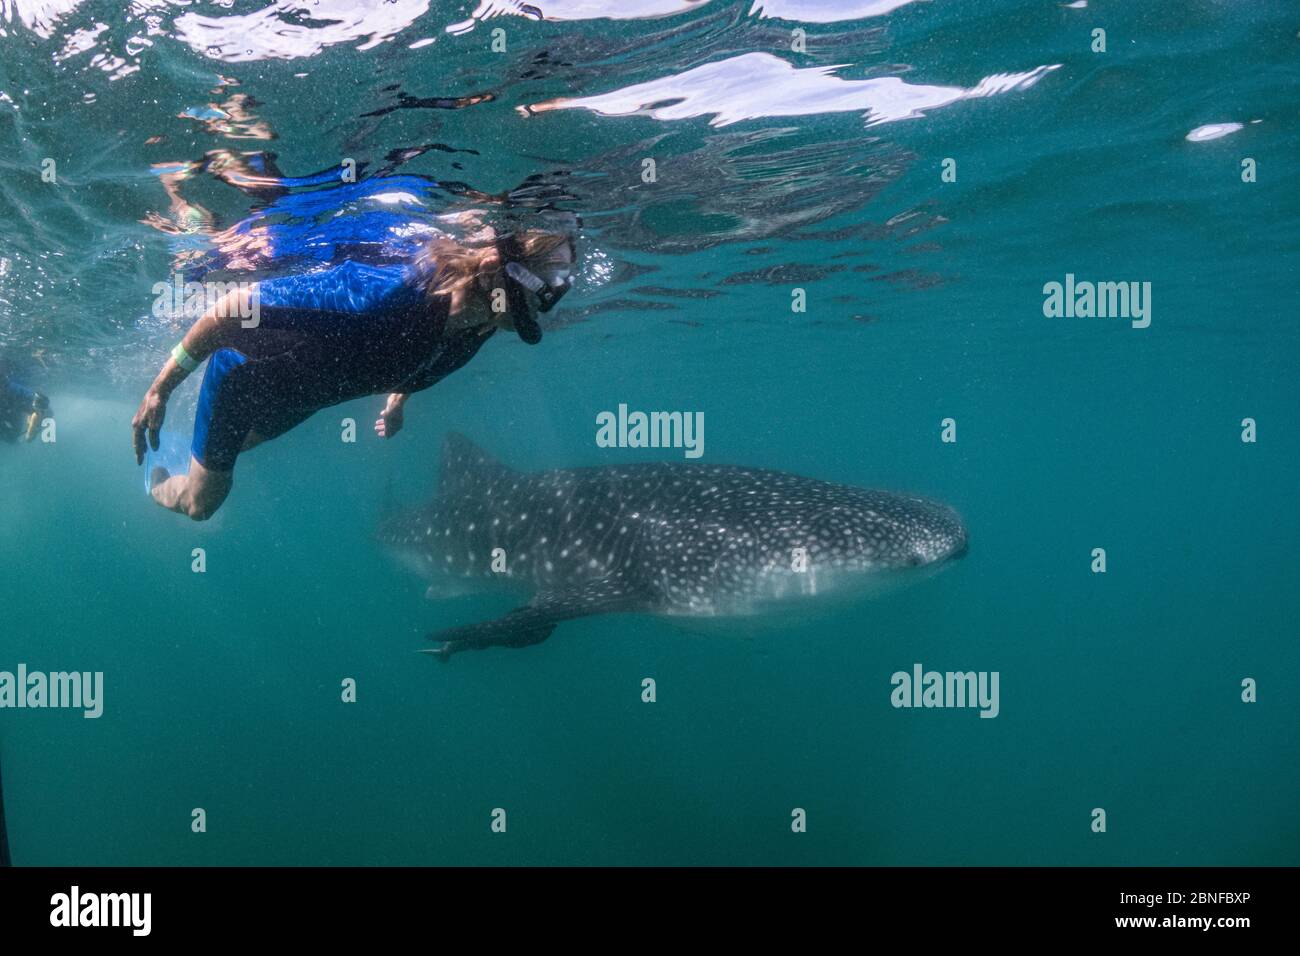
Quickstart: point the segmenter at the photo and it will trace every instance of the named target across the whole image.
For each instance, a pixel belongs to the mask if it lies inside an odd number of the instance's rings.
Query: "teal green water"
[[[58,440],[0,449],[0,669],[104,671],[104,716],[94,721],[67,710],[0,710],[6,806],[16,864],[1294,864],[1300,862],[1297,539],[1300,203],[1295,187],[1299,22],[1293,5],[996,3],[650,2],[537,6],[553,23],[505,13],[451,34],[472,12],[458,3],[341,3],[290,14],[248,3],[178,6],[0,0],[0,343],[53,398]],[[417,150],[401,169],[495,195],[529,182],[583,215],[582,277],[537,348],[498,336],[463,370],[410,402],[406,431],[388,443],[366,435],[379,399],[337,407],[240,460],[233,496],[213,521],[196,525],[147,502],[129,444],[129,418],[182,324],[151,315],[152,291],[187,240],[156,228],[175,214],[155,166],[269,148],[287,176]],[[534,468],[680,459],[680,452],[598,449],[594,416],[618,406],[704,412],[707,461],[766,466],[846,483],[923,493],[956,506],[971,532],[970,556],[928,581],[821,621],[744,639],[696,634],[641,615],[574,620],[537,648],[462,655],[443,668],[416,654],[429,630],[499,614],[500,600],[426,601],[422,582],[384,555],[371,536],[389,497],[411,504],[431,493],[442,435],[459,429],[514,466]],[[1000,714],[892,708],[890,675],[920,662],[928,669],[1000,672]],[[1079,279],[1151,282],[1151,322],[1043,316],[1043,285]],[[193,175],[179,189],[222,227],[247,215],[255,201],[211,176]],[[492,98],[459,108],[386,108],[489,93]],[[173,416],[192,414],[194,381],[174,399]],[[362,425],[356,444],[338,440],[344,416]],[[191,549],[206,549],[207,573],[191,573]],[[190,832],[194,807],[208,811],[207,833]],[[807,833],[790,832],[794,807],[807,810]],[[1106,549],[1107,573],[1090,572],[1093,548]],[[489,830],[496,807],[508,811],[507,833]],[[342,679],[356,679],[357,702],[340,701]],[[1258,682],[1258,702],[1241,702],[1243,679]],[[43,159],[56,159],[57,183],[41,182]],[[657,681],[657,702],[641,702],[643,678]],[[939,440],[944,418],[956,420],[956,443]]]

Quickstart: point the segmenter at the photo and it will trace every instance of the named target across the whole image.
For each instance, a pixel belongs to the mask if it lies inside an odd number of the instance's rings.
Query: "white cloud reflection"
[[[549,100],[524,108],[530,113],[579,108],[610,116],[647,115],[664,122],[710,115],[710,125],[720,127],[747,120],[766,117],[801,116],[860,110],[869,125],[922,116],[924,112],[959,101],[1027,89],[1059,65],[1044,65],[1025,72],[990,75],[971,88],[910,84],[895,76],[850,81],[834,74],[845,65],[799,68],[771,54],[758,52],[739,55],[669,76],[595,96]]]

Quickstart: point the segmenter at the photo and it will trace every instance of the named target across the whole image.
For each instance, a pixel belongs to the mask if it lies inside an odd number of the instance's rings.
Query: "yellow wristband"
[[[191,373],[197,368],[199,363],[191,357],[184,347],[182,342],[178,342],[171,352],[171,356],[176,363],[187,373]]]

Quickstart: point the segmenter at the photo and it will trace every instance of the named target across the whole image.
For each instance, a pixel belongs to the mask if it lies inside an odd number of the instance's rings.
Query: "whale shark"
[[[549,637],[561,622],[596,614],[644,613],[691,621],[744,621],[794,608],[801,618],[812,602],[862,600],[936,571],[968,552],[968,533],[960,516],[950,506],[920,497],[838,484],[767,469],[686,462],[646,463],[525,472],[501,463],[462,435],[452,433],[443,443],[437,492],[426,504],[394,513],[380,523],[377,540],[428,579],[430,598],[505,588],[529,595],[523,604],[494,620],[446,629],[429,635],[437,646],[425,652],[443,661],[464,650],[535,645]]]

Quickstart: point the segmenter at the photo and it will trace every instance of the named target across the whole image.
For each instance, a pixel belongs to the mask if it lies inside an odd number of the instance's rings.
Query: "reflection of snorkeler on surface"
[[[512,329],[531,344],[542,337],[536,313],[549,311],[570,286],[576,251],[575,229],[532,229],[501,235],[486,226],[464,243],[444,236],[414,242],[408,235],[384,256],[367,263],[404,217],[380,208],[363,215],[333,218],[324,234],[315,215],[299,217],[299,225],[255,217],[226,231],[226,242],[217,244],[229,267],[249,253],[265,262],[290,260],[328,268],[265,279],[239,287],[216,302],[194,323],[162,368],[133,419],[133,444],[139,463],[149,446],[157,451],[168,398],[185,377],[208,359],[200,392],[188,475],[169,475],[161,467],[151,477],[151,494],[162,506],[201,520],[215,513],[232,487],[234,463],[240,452],[288,431],[322,408],[368,395],[389,394],[374,430],[385,438],[399,431],[408,395],[429,387],[468,362],[497,327]],[[431,182],[419,177],[389,177],[283,197],[298,214],[398,189],[406,179],[427,190]],[[472,213],[443,220],[478,225]],[[338,182],[338,169],[328,171],[319,183]],[[258,324],[248,328],[242,318],[256,314]]]
[[[262,104],[243,92],[231,94],[224,102],[218,103],[213,102],[203,107],[190,107],[181,112],[177,118],[194,121],[202,125],[209,133],[228,139],[246,139],[267,140],[276,139],[277,135],[268,122],[254,112],[254,108]],[[233,79],[223,77],[223,81],[212,91],[215,95],[225,93],[228,85],[236,83]]]
[[[180,192],[181,183],[203,173],[207,173],[253,197],[270,201],[287,193],[283,178],[275,164],[276,154],[264,152],[237,153],[226,149],[209,151],[201,160],[155,164],[153,168],[169,198],[169,217],[151,211],[140,222],[172,235],[212,234],[216,232],[215,215],[203,206],[185,199]]]
[[[150,211],[141,222],[173,235],[213,234],[216,230],[215,216],[203,206],[188,201],[180,193],[181,183],[202,173],[207,173],[255,198],[271,201],[287,193],[281,172],[275,165],[276,154],[262,151],[240,152],[223,148],[209,151],[200,160],[154,163],[153,168],[170,200],[170,218]],[[178,118],[197,122],[213,135],[226,139],[272,140],[277,136],[268,122],[257,116],[253,109],[259,104],[245,93],[235,93],[219,104],[214,102],[204,107],[191,107],[181,112]],[[234,80],[223,77],[214,94],[224,93]]]
[[[34,438],[43,420],[50,416],[50,404],[46,395],[15,379],[16,372],[4,355],[0,353],[0,440],[13,444],[20,438],[28,442]]]
[[[202,159],[155,163],[152,167],[170,199],[170,217],[150,211],[141,222],[175,236],[212,235],[216,240],[256,242],[262,230],[249,227],[243,236],[219,232],[215,216],[203,206],[186,200],[180,193],[180,185],[204,172],[256,199],[272,203],[289,192],[289,187],[321,185],[328,181],[356,182],[340,177],[341,167],[334,167],[308,177],[286,178],[276,165],[277,154],[265,151],[238,151],[222,148],[206,152]],[[222,102],[187,108],[177,117],[199,123],[209,133],[224,139],[275,140],[277,135],[269,123],[253,111],[260,104],[245,93],[235,93]],[[416,97],[399,91],[397,103],[362,115],[379,116],[401,109],[433,109],[460,110],[496,99],[491,93],[457,97]],[[384,178],[404,163],[434,149],[452,153],[478,151],[431,143],[395,150],[387,155],[388,164],[371,178]],[[239,85],[235,79],[222,77],[213,94],[224,94],[230,85]],[[463,187],[459,194],[476,199],[489,200],[494,197]],[[233,260],[226,263],[226,269],[256,268]],[[178,267],[196,256],[192,251],[178,255]],[[149,140],[150,145],[163,140],[161,136]]]
[[[452,192],[463,199],[492,204],[515,200],[515,194],[491,195],[460,184],[442,184],[421,175],[391,175],[396,167],[433,147],[429,146],[393,151],[390,163],[372,177],[356,180],[366,164],[350,169],[337,165],[303,177],[284,177],[277,167],[275,153],[213,150],[200,160],[157,164],[153,167],[170,199],[169,217],[151,211],[140,222],[177,237],[201,236],[208,248],[187,244],[177,251],[174,267],[179,270],[193,266],[205,271],[214,259],[224,271],[234,273],[283,267],[289,258],[324,263],[346,258],[391,259],[394,239],[410,232],[411,217],[402,207],[407,202],[421,208],[431,201],[433,191]],[[206,208],[181,196],[180,185],[204,172],[266,204],[229,228],[219,228],[216,217]],[[479,225],[476,214],[469,211],[437,218],[454,226]],[[363,223],[339,212],[369,204]],[[395,258],[409,258],[410,249],[401,251]]]

